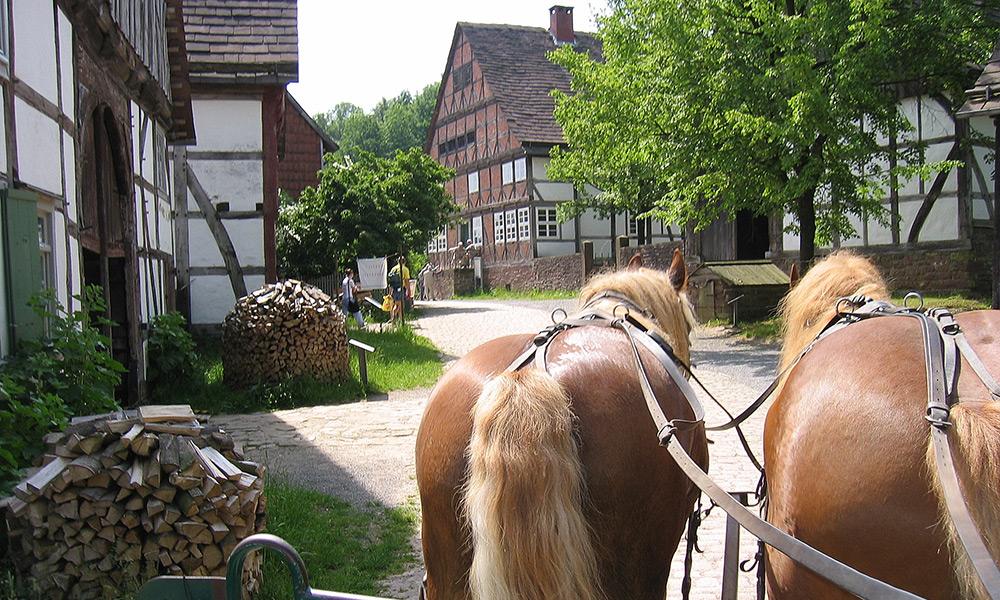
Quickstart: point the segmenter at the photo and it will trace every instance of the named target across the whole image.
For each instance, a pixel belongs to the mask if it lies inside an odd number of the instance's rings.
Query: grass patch
[[[574,299],[579,295],[579,290],[508,290],[500,288],[487,291],[479,291],[472,294],[462,295],[458,298],[467,299],[517,300],[551,300]]]
[[[933,308],[942,307],[951,309],[954,313],[975,310],[986,310],[990,308],[990,300],[987,299],[967,297],[959,294],[948,295],[950,296],[923,295],[924,305],[925,308]],[[893,295],[891,300],[894,304],[902,306],[904,295]]]
[[[194,380],[178,386],[169,399],[170,403],[188,403],[198,412],[211,413],[240,413],[349,402],[364,396],[361,386],[355,352],[351,352],[351,379],[343,382],[320,381],[309,378],[291,378],[277,383],[257,384],[238,390],[232,390],[223,383],[222,347],[220,339],[203,338],[198,340],[199,365]],[[376,351],[368,356],[369,393],[432,386],[443,372],[439,351],[428,339],[416,334],[409,326],[388,326],[382,332],[348,329],[348,336],[375,347]]]
[[[416,530],[417,516],[416,507],[389,508],[373,505],[367,510],[360,510],[343,501],[325,494],[299,488],[274,478],[266,484],[265,492],[268,499],[268,532],[283,538],[296,548],[305,561],[312,586],[319,589],[376,596],[380,591],[378,583],[391,575],[402,572],[417,562],[409,541]],[[264,584],[260,599],[271,600],[289,597],[292,589],[287,569],[282,561],[273,555],[266,555],[264,569]]]

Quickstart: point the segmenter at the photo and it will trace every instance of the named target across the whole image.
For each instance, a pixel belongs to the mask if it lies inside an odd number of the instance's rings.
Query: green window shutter
[[[4,203],[4,217],[6,221],[8,240],[8,260],[7,283],[10,287],[9,298],[11,305],[13,337],[13,346],[15,349],[21,340],[38,338],[43,332],[42,323],[29,306],[27,301],[41,289],[41,258],[39,250],[38,231],[37,194],[21,189],[10,189],[2,196]]]

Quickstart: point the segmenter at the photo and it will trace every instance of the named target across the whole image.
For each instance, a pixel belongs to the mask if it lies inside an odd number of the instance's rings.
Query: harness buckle
[[[676,427],[672,421],[669,421],[658,430],[657,435],[660,445],[664,447],[668,445],[672,437],[677,430]]]
[[[949,420],[950,412],[949,408],[938,406],[928,406],[926,412],[925,419],[934,426],[944,429],[952,426]]]

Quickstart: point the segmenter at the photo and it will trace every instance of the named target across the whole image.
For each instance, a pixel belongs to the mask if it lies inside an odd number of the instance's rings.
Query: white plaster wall
[[[12,20],[14,30],[13,43],[17,58],[15,65],[15,75],[57,106],[59,102],[56,65],[53,2],[45,0],[13,0]],[[20,152],[20,141],[18,147]]]
[[[610,220],[599,217],[596,212],[589,210],[580,215],[580,234],[582,238],[590,236],[603,236],[610,237],[611,231]],[[621,229],[619,226],[616,230],[617,235],[621,233]]]
[[[213,276],[197,276],[191,278],[191,296],[192,300],[191,319],[193,324],[213,324],[222,322],[235,303],[235,298],[228,276],[223,275]],[[264,283],[264,276],[247,276],[245,279],[247,290],[252,291],[261,287]]]
[[[575,252],[575,242],[569,241],[545,241],[539,240],[537,243],[537,254],[539,257],[558,256],[572,254]]]
[[[197,129],[197,145],[189,149],[200,151],[262,151],[262,140],[261,101],[257,99],[216,99],[194,98],[193,103],[194,122]]]
[[[161,200],[156,203],[159,211],[159,245],[160,249],[169,254],[173,255],[174,246],[173,241],[173,223],[172,214],[169,203]]]
[[[79,243],[74,240],[70,240],[71,247],[70,260],[70,266],[73,275],[72,280],[72,286],[70,304],[71,310],[77,310],[82,307],[76,299],[72,298],[72,294],[79,294],[82,290],[83,284]]]
[[[214,204],[218,202],[230,202],[230,210],[239,211],[256,211],[256,205],[263,202],[263,166],[261,161],[247,160],[193,160],[188,163]],[[192,194],[189,194],[189,210],[200,210]]]
[[[76,163],[75,158],[76,154],[75,141],[69,134],[63,132],[62,136],[63,150],[64,154],[63,158],[65,177],[65,197],[67,205],[66,210],[70,221],[75,223],[78,221],[77,212],[78,205],[77,200],[76,175]]]
[[[226,228],[242,266],[264,266],[263,237],[263,224],[260,219],[225,220]],[[214,238],[207,225],[203,219],[189,219],[189,236],[191,251],[191,266],[205,267],[210,266],[225,266],[222,257]]]
[[[572,200],[574,196],[573,193],[573,186],[567,183],[547,182],[537,182],[536,186],[541,200],[546,201],[559,201]]]
[[[993,138],[996,130],[992,119],[988,117],[973,117],[968,120],[971,126],[971,130],[988,137]]]
[[[950,136],[954,134],[954,121],[945,109],[937,102],[930,98],[925,98],[922,102],[922,131],[924,140],[940,137]]]
[[[958,205],[957,196],[943,196],[938,198],[931,210],[921,230],[919,241],[935,241],[954,240],[959,238]]]
[[[975,219],[988,220],[990,217],[987,202],[984,198],[973,198],[973,218]]]
[[[875,245],[892,244],[892,236],[891,225],[882,225],[873,219],[868,219],[868,245]],[[900,226],[901,238],[905,238],[907,230],[901,220]],[[901,202],[900,206],[914,204],[911,202]]]
[[[592,239],[594,240],[581,239],[581,243],[587,241],[591,241],[593,244],[595,258],[600,258],[604,259],[612,257],[612,242],[608,237],[603,239]]]
[[[75,93],[72,30],[72,24],[61,8],[57,8],[59,44],[59,58],[61,82],[61,108],[63,113],[71,117],[75,114]]]
[[[18,165],[20,180],[58,196],[62,196],[62,180],[58,162],[52,159],[60,155],[60,131],[57,123],[18,98],[15,98],[15,111],[17,122],[16,132],[18,155]]]

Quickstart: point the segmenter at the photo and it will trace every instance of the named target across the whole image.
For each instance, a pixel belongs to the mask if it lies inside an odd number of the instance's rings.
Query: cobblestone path
[[[365,402],[249,415],[230,415],[213,418],[241,440],[249,454],[265,461],[272,470],[302,485],[341,497],[361,507],[371,502],[397,506],[415,499],[413,443],[428,389],[397,392]],[[416,327],[442,350],[446,361],[452,361],[486,340],[504,335],[536,331],[549,324],[551,312],[557,308],[572,309],[574,301],[445,301],[425,303]],[[777,360],[777,348],[734,341],[717,330],[697,330],[693,344],[693,358],[698,376],[731,411],[738,411],[767,386]],[[705,552],[694,557],[692,598],[699,600],[720,597],[725,514],[716,508],[701,527],[698,544]],[[753,490],[758,479],[733,434],[726,432],[712,435],[710,473],[727,490]],[[419,568],[386,582],[388,593],[395,598],[416,598],[420,577]],[[684,539],[672,564],[667,598],[680,598]],[[765,408],[744,427],[755,451],[760,450]],[[751,574],[740,575],[740,598],[754,598],[754,580]],[[751,558],[757,546],[744,533],[741,546],[741,559]],[[709,423],[721,421],[724,415],[704,397]]]

